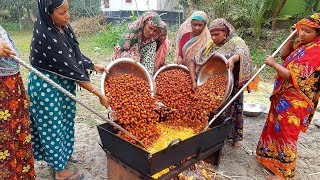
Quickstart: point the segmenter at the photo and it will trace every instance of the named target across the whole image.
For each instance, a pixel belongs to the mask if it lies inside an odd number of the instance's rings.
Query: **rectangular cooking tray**
[[[147,174],[151,176],[156,173],[160,171],[173,165],[179,164],[183,160],[193,155],[199,154],[207,149],[220,144],[225,141],[228,136],[231,126],[232,118],[228,118],[224,119],[219,117],[215,122],[223,122],[218,125],[183,141],[181,141],[162,150],[156,153],[152,154],[149,153],[143,149],[124,140],[117,136],[116,134],[118,131],[114,127],[107,123],[103,124],[97,126],[99,134],[101,139],[102,145],[103,150],[108,154],[127,165],[138,172],[142,174]]]

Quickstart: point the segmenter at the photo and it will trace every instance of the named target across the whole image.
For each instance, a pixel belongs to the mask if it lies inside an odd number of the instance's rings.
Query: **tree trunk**
[[[272,19],[271,29],[274,30],[276,30],[277,17],[278,17],[282,9],[286,2],[286,0],[281,0],[277,8],[273,14]]]
[[[23,28],[23,19],[22,21],[23,15],[23,5],[22,7],[20,3],[19,6],[18,14],[19,18],[18,16],[19,20],[19,27],[21,31]]]

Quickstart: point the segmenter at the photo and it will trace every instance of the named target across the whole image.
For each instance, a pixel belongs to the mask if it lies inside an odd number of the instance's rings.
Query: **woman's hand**
[[[232,57],[228,59],[226,63],[226,67],[227,69],[230,68],[231,72],[233,70],[234,66],[234,61]]]
[[[97,72],[98,73],[102,73],[106,71],[106,67],[104,65],[98,64],[94,64],[93,66],[93,70]]]
[[[10,48],[7,44],[3,43],[0,43],[0,57],[10,57],[11,55],[15,56],[16,54],[13,50],[12,52]]]
[[[291,26],[290,31],[290,35],[295,29],[296,31],[296,24],[292,25],[294,26]],[[292,37],[291,39],[293,40],[297,38],[296,37],[298,36],[298,30]]]
[[[99,97],[100,101],[101,105],[102,105],[107,108],[109,107],[109,101],[107,97],[105,96],[101,96]]]
[[[265,64],[276,69],[277,63],[275,60],[276,59],[272,56],[267,56],[267,58],[265,60]]]
[[[197,88],[197,83],[193,82],[192,87],[192,91],[195,92]]]

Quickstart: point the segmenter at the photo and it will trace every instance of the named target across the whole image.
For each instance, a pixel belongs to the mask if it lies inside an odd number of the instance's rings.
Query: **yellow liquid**
[[[173,140],[178,138],[182,141],[195,135],[195,133],[191,128],[181,127],[173,127],[165,124],[159,123],[158,125],[157,123],[157,128],[160,133],[160,136],[152,146],[146,149],[149,153],[153,154],[166,148]]]
[[[195,133],[191,128],[179,127],[172,127],[168,125],[159,123],[158,125],[157,123],[157,129],[158,129],[160,133],[160,137],[158,139],[151,147],[147,148],[147,151],[152,154],[153,154],[166,148],[173,140],[178,138],[182,140],[182,141],[195,135]],[[169,168],[167,168],[157,173],[152,176],[155,179],[157,179],[170,171]]]

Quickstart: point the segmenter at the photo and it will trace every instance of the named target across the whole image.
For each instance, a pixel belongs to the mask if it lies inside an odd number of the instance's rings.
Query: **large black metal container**
[[[124,140],[117,136],[116,133],[119,131],[107,123],[103,124],[97,126],[102,143],[102,147],[107,154],[122,162],[133,169],[142,174],[152,175],[160,171],[173,165],[178,164],[183,160],[191,156],[200,154],[210,148],[223,144],[229,133],[231,126],[232,118],[223,119],[219,117],[216,122],[223,122],[216,126],[196,135],[185,140],[169,146],[166,148],[156,153],[152,154],[149,153],[143,149]]]

